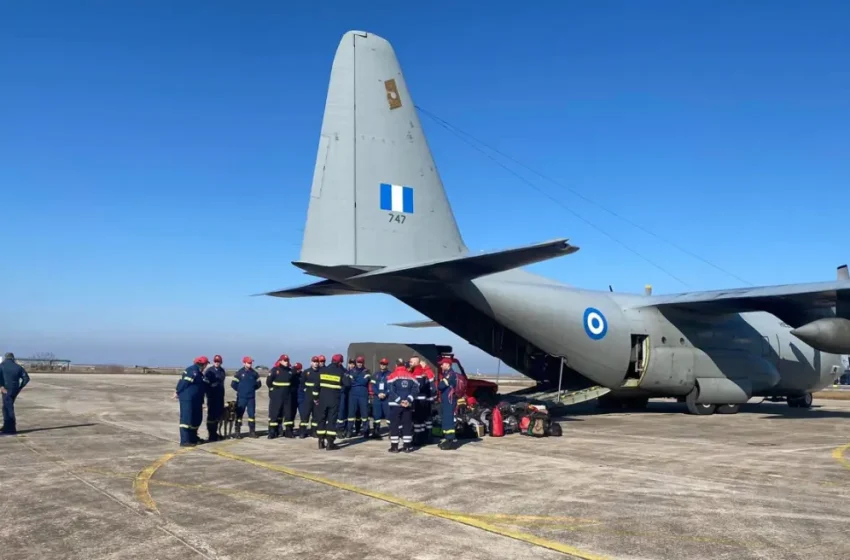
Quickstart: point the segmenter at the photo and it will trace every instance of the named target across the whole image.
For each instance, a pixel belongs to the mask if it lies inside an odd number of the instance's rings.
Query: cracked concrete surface
[[[37,374],[17,402],[20,436],[0,438],[0,516],[0,556],[5,560],[29,559],[184,558],[240,559],[291,558],[435,559],[461,555],[466,559],[520,558],[701,559],[850,558],[850,544],[845,537],[850,519],[850,402],[820,400],[811,411],[792,409],[783,404],[749,405],[737,416],[696,417],[682,414],[683,405],[658,400],[642,413],[598,413],[585,406],[563,420],[564,438],[534,439],[516,435],[467,443],[455,452],[442,452],[433,445],[409,455],[389,455],[386,442],[353,440],[337,452],[318,451],[315,440],[230,440],[178,453],[177,402],[170,400],[176,376]],[[265,389],[258,403],[258,428],[264,431]]]

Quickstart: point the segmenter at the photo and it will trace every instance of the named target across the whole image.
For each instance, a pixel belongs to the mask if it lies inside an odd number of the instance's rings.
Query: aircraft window
[[[661,338],[662,343],[666,343],[666,339],[667,341],[666,337],[662,337],[662,340]]]
[[[680,344],[684,345],[685,341],[684,338],[680,338]]]

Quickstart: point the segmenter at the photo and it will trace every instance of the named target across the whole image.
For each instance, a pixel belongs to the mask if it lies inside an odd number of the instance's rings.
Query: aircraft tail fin
[[[351,30],[342,37],[333,61],[299,262],[326,266],[395,266],[459,256],[467,253],[399,63],[390,42],[374,34]]]

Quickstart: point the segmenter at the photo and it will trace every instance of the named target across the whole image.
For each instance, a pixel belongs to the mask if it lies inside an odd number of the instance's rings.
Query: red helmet
[[[343,355],[339,354],[334,354],[332,357],[332,363],[342,363],[344,359]]]
[[[200,356],[196,358],[195,357],[194,363],[197,364],[208,364],[209,362],[208,358],[205,356]]]
[[[242,358],[242,363],[253,363],[253,359],[251,357],[247,356],[246,356]]]
[[[317,356],[312,356],[311,358],[311,362],[319,362],[319,357]]]
[[[278,362],[289,361],[289,356],[285,354],[282,354],[279,358]]]
[[[450,365],[450,367],[453,363],[452,359],[447,357],[443,357],[445,358],[441,358],[438,363],[439,365],[446,364]]]
[[[222,363],[223,361],[222,356],[220,355],[215,355],[213,361],[215,362]]]
[[[326,362],[326,359],[324,355],[319,355],[318,358],[318,362]]]
[[[303,368],[301,362],[296,362],[294,365],[294,369],[298,370],[302,370]]]
[[[379,363],[382,365],[388,365],[389,363],[388,359],[386,358],[382,358]]]
[[[357,356],[355,360],[356,363],[363,363],[365,362],[365,358],[362,356]]]

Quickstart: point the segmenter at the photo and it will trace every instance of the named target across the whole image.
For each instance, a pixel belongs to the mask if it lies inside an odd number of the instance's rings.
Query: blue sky
[[[340,36],[348,29],[370,30],[392,41],[416,103],[603,207],[526,172],[535,188],[515,178],[424,116],[422,121],[467,246],[474,250],[495,249],[564,236],[582,248],[575,255],[531,267],[534,271],[586,288],[640,291],[650,282],[656,293],[743,286],[738,277],[757,285],[833,279],[837,265],[849,261],[850,155],[850,5],[844,2],[571,2],[531,5],[483,3],[322,2],[104,2],[7,2],[0,10],[0,189],[3,207],[0,346],[22,355],[45,351],[80,362],[182,365],[198,354],[222,353],[230,367],[246,352],[265,362],[284,351],[305,359],[312,353],[342,351],[352,339],[454,343],[469,369],[494,370],[496,362],[440,328],[410,331],[385,325],[420,316],[383,295],[289,300],[247,296],[308,281],[290,262],[298,258],[331,62]],[[731,273],[722,272],[661,240],[668,240]],[[651,236],[606,212],[606,208],[656,234]]]

